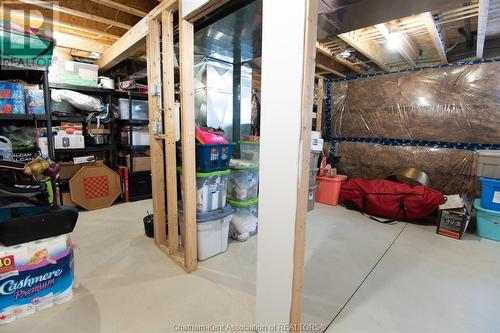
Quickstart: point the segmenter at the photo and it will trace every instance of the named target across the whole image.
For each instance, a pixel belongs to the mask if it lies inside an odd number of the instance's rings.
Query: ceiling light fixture
[[[351,56],[351,52],[349,50],[345,49],[346,50],[343,50],[340,54],[341,57],[345,59],[350,57]]]
[[[387,47],[389,50],[394,52],[399,51],[402,45],[402,36],[400,32],[398,31],[391,31],[387,36]]]

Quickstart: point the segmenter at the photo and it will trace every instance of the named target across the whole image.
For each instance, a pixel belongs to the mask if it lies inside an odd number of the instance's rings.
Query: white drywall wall
[[[297,187],[299,172],[301,117],[301,104],[303,73],[304,41],[306,8],[306,0],[287,0],[285,8],[282,1],[270,0],[263,0],[262,76],[261,97],[261,123],[259,223],[257,267],[257,294],[256,317],[258,326],[282,325],[289,323],[292,294],[292,285]]]
[[[211,0],[182,0],[182,16],[185,17],[195,10],[199,8],[210,1]]]

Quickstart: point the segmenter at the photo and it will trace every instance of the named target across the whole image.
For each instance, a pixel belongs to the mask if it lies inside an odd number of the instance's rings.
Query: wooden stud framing
[[[325,46],[318,42],[316,44],[317,51],[328,57],[332,58],[331,59],[336,61],[347,67],[355,72],[360,74],[364,74],[366,72],[360,68],[349,61],[337,55],[332,55],[328,47]]]
[[[184,242],[185,268],[187,272],[193,272],[197,267],[197,236],[196,213],[196,179],[195,140],[195,113],[194,90],[194,33],[193,24],[184,19],[180,18],[179,23],[180,37],[179,44],[180,62],[181,96],[181,123],[182,157],[183,167],[182,178],[183,194]]]
[[[362,38],[363,30],[357,30],[349,32],[338,35],[338,37],[361,53],[372,61],[385,71],[391,71],[387,64],[388,62],[387,56],[385,52],[381,46],[369,40],[363,40]]]
[[[488,22],[488,17],[490,0],[479,0],[479,13],[478,20],[477,37],[476,58],[481,59],[483,56],[484,47],[487,28]]]
[[[428,12],[420,14],[425,24],[427,30],[431,38],[439,57],[442,64],[447,64],[448,62],[446,55],[445,48],[443,42],[441,38],[435,21],[431,12]]]
[[[401,37],[402,41],[401,45],[398,49],[398,53],[404,58],[407,63],[413,67],[415,67],[416,63],[415,61],[418,55],[416,48],[413,44],[413,42],[408,38],[404,32],[400,32]],[[386,24],[382,23],[380,24],[376,24],[375,27],[384,37],[387,41],[388,40],[391,32]]]
[[[177,201],[176,148],[176,126],[174,117],[175,111],[175,93],[174,70],[175,63],[174,56],[174,45],[173,36],[174,32],[172,11],[164,11],[162,14],[162,42],[163,76],[163,114],[164,122],[163,126],[165,135],[164,147],[165,159],[166,163],[165,167],[167,200],[167,212],[169,249],[168,253],[175,256],[179,253]]]
[[[298,179],[297,207],[295,223],[294,255],[293,272],[292,297],[290,316],[290,332],[301,332],[300,328],[302,307],[302,297],[304,281],[304,261],[307,207],[310,150],[311,142],[312,110],[314,94],[314,79],[316,47],[317,19],[317,0],[307,0],[306,5],[306,18],[304,48],[303,79],[302,88],[301,124],[300,138],[301,150],[300,173]]]
[[[318,131],[322,133],[323,110],[324,94],[324,79],[322,78],[318,78],[318,84],[317,91],[318,89],[317,98],[316,121],[316,131]]]
[[[102,71],[104,71],[112,67],[128,57],[128,56],[136,51],[144,44],[144,40],[148,32],[148,20],[157,19],[158,17],[163,11],[168,10],[174,11],[178,9],[178,4],[177,0],[164,0],[132,28],[127,32],[107,50],[103,53],[101,57],[96,63]]]
[[[132,7],[123,4],[112,0],[90,0],[90,1],[112,8],[120,10],[125,13],[127,13],[131,14],[135,16],[142,17],[146,16],[148,13],[142,10]]]
[[[161,28],[160,24],[157,20],[153,19],[148,21],[148,34],[146,39],[147,55],[148,87],[149,94],[148,103],[150,124],[162,122],[160,89],[161,85],[161,59],[160,40]],[[165,199],[163,146],[163,142],[156,140],[150,140],[152,187],[153,206],[154,218],[154,237],[156,245],[166,244],[166,222]],[[150,126],[150,138],[154,138],[153,127],[155,126]]]
[[[99,22],[118,27],[124,29],[128,30],[132,28],[132,26],[121,22],[103,17],[97,15],[91,14],[77,10],[42,1],[36,0],[19,0],[19,1],[39,7],[75,16],[94,21]]]

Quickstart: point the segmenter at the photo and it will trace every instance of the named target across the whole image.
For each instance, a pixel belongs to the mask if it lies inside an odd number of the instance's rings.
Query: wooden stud
[[[317,96],[316,121],[316,131],[318,131],[322,134],[323,109],[324,95],[324,79],[319,77],[318,82],[318,92]]]
[[[298,178],[297,207],[295,223],[294,253],[292,295],[292,299],[290,315],[290,332],[301,332],[300,328],[302,308],[302,297],[304,281],[304,263],[305,241],[309,182],[309,173],[311,138],[312,112],[314,93],[314,79],[316,47],[317,21],[317,0],[307,0],[306,5],[306,17],[304,51],[302,94],[301,119],[300,143],[301,149],[300,173]]]
[[[441,38],[435,21],[431,12],[428,12],[420,14],[433,43],[436,51],[439,57],[442,64],[447,64],[448,62],[446,55],[445,48],[443,42]]]
[[[175,65],[174,42],[173,37],[174,33],[173,20],[174,14],[170,11],[164,11],[162,14],[162,42],[163,76],[163,103],[164,109],[163,111],[165,140],[164,143],[166,184],[167,200],[167,211],[169,250],[170,255],[176,255],[179,250],[177,201],[176,148],[176,138],[175,107],[175,93],[174,70]]]
[[[103,23],[117,27],[128,30],[132,28],[132,26],[121,22],[103,17],[97,15],[91,14],[77,10],[66,7],[59,6],[59,5],[37,0],[18,0],[21,2],[33,5],[41,8],[45,8],[51,10],[75,16],[94,21]]]
[[[183,198],[184,238],[185,269],[189,272],[196,270],[197,266],[197,236],[196,213],[196,191],[195,128],[194,78],[194,35],[193,24],[184,19],[180,18],[179,28],[180,34],[179,48],[180,58],[181,111],[181,124],[182,156],[183,170],[182,174]]]
[[[387,71],[391,71],[387,64],[389,61],[386,53],[384,49],[379,45],[371,41],[362,39],[363,33],[363,29],[361,29],[337,35],[338,37],[361,53],[372,61],[379,66],[382,70]]]
[[[321,64],[316,64],[316,67],[322,70],[330,73],[342,78],[344,78],[347,76],[342,73]]]
[[[485,41],[488,22],[488,16],[489,10],[490,0],[479,0],[479,15],[478,20],[477,37],[476,58],[481,59],[483,56],[484,47]]]
[[[112,0],[89,0],[91,1],[112,8],[117,9],[125,13],[131,14],[135,16],[142,17],[146,16],[148,13],[140,9],[134,8]]]
[[[316,44],[317,51],[328,57],[332,58],[331,59],[336,61],[347,67],[355,72],[360,74],[364,74],[366,72],[365,71],[349,61],[337,55],[332,55],[328,47],[325,46],[318,42]]]
[[[107,50],[103,53],[101,57],[96,63],[99,67],[101,71],[107,70],[122,61],[135,52],[144,44],[144,40],[148,32],[148,21],[157,18],[163,11],[168,10],[174,11],[178,9],[178,4],[177,0],[165,0],[156,7],[146,16],[127,32]]]
[[[150,147],[151,157],[152,191],[154,219],[154,237],[156,245],[166,244],[166,223],[164,173],[163,146],[163,142],[154,139],[153,126],[150,126]],[[161,96],[160,92],[161,82],[161,61],[160,38],[161,28],[159,23],[155,20],[149,20],[148,25],[148,32],[146,40],[147,52],[148,92],[148,98],[149,118],[150,124],[161,122]]]

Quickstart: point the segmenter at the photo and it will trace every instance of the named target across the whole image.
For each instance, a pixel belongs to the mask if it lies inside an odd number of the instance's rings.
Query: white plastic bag
[[[52,89],[51,99],[57,102],[67,101],[67,102],[76,108],[88,112],[102,112],[104,109],[104,107],[99,99],[94,97],[90,96],[77,92],[69,90],[62,90]]]

